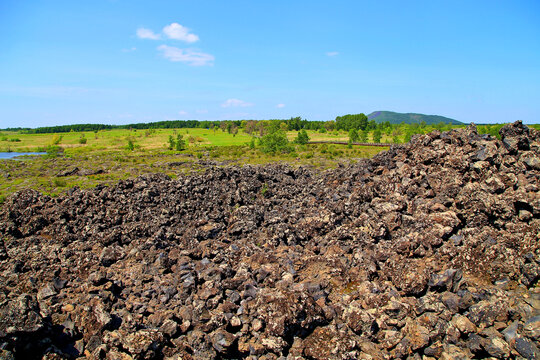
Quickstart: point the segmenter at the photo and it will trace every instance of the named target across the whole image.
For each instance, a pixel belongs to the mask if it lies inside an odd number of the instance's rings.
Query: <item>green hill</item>
[[[449,124],[458,125],[463,125],[463,123],[454,119],[448,118],[443,116],[435,115],[429,115],[413,113],[399,113],[388,111],[375,111],[368,115],[368,120],[373,120],[379,123],[385,122],[389,122],[392,124],[399,124],[403,122],[407,124],[420,123],[423,121],[428,125],[437,124],[441,122]]]

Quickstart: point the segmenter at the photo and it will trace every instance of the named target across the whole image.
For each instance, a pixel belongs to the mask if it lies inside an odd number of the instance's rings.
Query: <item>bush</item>
[[[367,131],[363,130],[359,132],[359,141],[362,143],[366,143],[368,139],[368,135]]]
[[[87,138],[86,138],[84,133],[82,134],[81,134],[78,141],[79,141],[79,144],[86,144],[87,142]]]
[[[309,137],[307,133],[304,129],[303,129],[299,131],[297,136],[294,142],[302,145],[304,145],[308,143],[310,138]]]
[[[284,131],[280,130],[275,131],[270,133],[264,136],[260,139],[260,143],[261,149],[264,153],[276,153],[280,152],[283,153],[288,153],[293,150],[289,143],[289,142]]]
[[[53,145],[49,145],[45,150],[47,154],[46,157],[49,158],[53,158],[58,157],[62,152],[63,154],[63,148],[59,146]]]
[[[322,144],[320,147],[320,151],[323,155],[324,154],[328,152],[328,148],[327,144]]]
[[[168,142],[169,144],[168,149],[171,150],[182,151],[186,149],[186,143],[181,134],[177,134],[176,140],[172,135],[169,135]],[[196,139],[191,136],[187,140],[191,140],[192,137],[194,142],[195,140]]]
[[[60,143],[62,140],[63,136],[56,134],[55,134],[52,139],[51,142],[52,145],[56,145],[60,144]]]
[[[377,129],[378,130],[374,130],[373,135],[373,139],[374,143],[379,143],[381,142],[381,138],[382,136],[381,131]]]
[[[179,135],[178,133],[177,138],[175,143],[175,147],[176,151],[180,151],[185,150],[186,146],[186,144],[184,140],[183,141],[183,137],[180,133]]]
[[[359,139],[359,135],[357,130],[353,128],[354,129],[350,129],[349,134],[349,143],[357,142]]]
[[[132,151],[134,150],[135,146],[132,140],[130,139],[129,138],[126,148],[127,150]]]
[[[54,186],[57,187],[65,187],[67,184],[65,180],[60,178],[54,178],[53,181]]]

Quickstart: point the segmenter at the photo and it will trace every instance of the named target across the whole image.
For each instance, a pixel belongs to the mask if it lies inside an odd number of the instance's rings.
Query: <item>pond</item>
[[[23,153],[17,152],[0,152],[0,159],[11,159],[15,158],[17,160],[21,160],[17,157],[23,156],[36,155],[43,155],[47,153],[45,152],[27,152]]]

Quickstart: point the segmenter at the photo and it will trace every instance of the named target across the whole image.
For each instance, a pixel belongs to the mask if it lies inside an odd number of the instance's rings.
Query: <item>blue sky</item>
[[[0,123],[0,127],[30,127],[79,123],[120,124],[178,119],[264,119],[300,116],[309,120],[329,120],[343,114],[385,110],[443,115],[465,122],[488,123],[521,120],[530,123],[540,123],[540,1],[522,1],[382,1],[254,1],[181,1],[95,0],[91,1],[19,0],[0,0]]]

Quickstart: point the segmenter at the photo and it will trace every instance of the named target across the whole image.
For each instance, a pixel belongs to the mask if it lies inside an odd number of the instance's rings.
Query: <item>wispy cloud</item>
[[[246,102],[242,100],[232,98],[225,101],[225,102],[221,104],[221,107],[227,108],[230,107],[247,107],[255,105],[252,103]]]
[[[159,40],[161,37],[160,35],[153,32],[152,30],[144,28],[138,28],[136,32],[138,38],[143,39]]]
[[[326,55],[330,57],[334,57],[340,54],[338,53],[340,52],[334,51],[330,52],[327,52]]]
[[[162,33],[155,33],[153,30],[141,27],[137,29],[136,34],[141,39],[145,39],[158,40],[162,38],[162,35],[170,39],[183,41],[188,43],[192,43],[196,42],[200,39],[196,34],[190,33],[190,29],[178,23],[175,22],[165,26],[162,30]]]
[[[193,43],[199,40],[198,36],[192,33],[190,33],[188,28],[183,26],[178,23],[172,23],[163,28],[163,33],[170,39],[178,40],[183,41],[189,43]]]
[[[161,45],[156,48],[162,52],[163,57],[173,62],[183,62],[189,65],[194,66],[198,66],[213,65],[214,56],[209,54],[198,51],[191,49],[181,49],[176,47],[165,45]]]
[[[200,110],[196,110],[196,113],[200,114],[204,114],[208,113],[208,110],[204,109],[198,109]]]
[[[277,103],[276,108],[284,108],[285,106],[285,104],[281,103],[279,104],[278,105]]]
[[[183,116],[188,115],[188,112],[183,110],[182,110],[178,112],[178,116],[179,115]]]
[[[126,48],[122,49],[122,52],[132,52],[137,50],[136,47],[132,47],[130,48]]]

